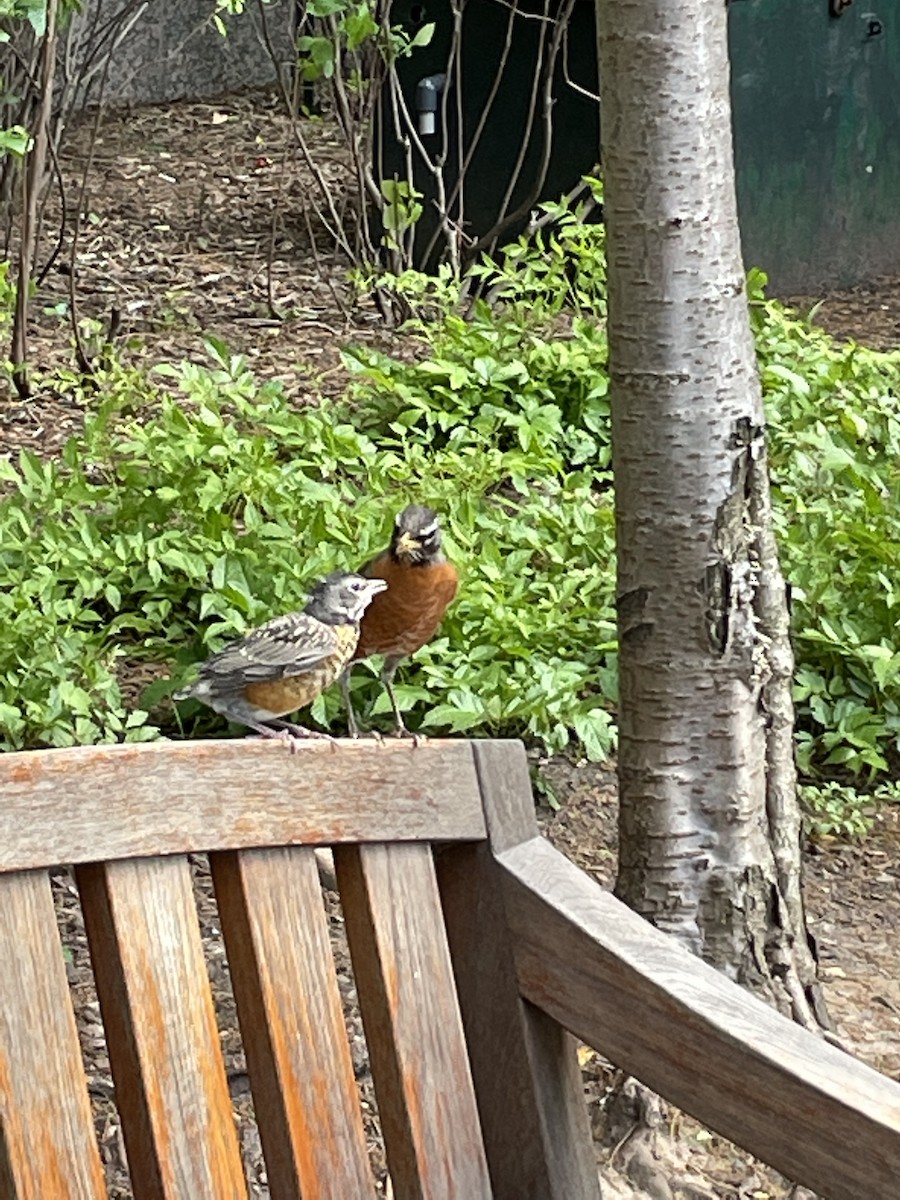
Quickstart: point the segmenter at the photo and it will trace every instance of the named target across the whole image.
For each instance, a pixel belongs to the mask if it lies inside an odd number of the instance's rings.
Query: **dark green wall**
[[[730,45],[738,194],[745,262],[766,268],[774,289],[783,293],[851,282],[900,269],[900,7],[895,0],[881,0],[881,5],[855,0],[838,19],[829,15],[829,0],[733,0],[730,9]]]
[[[853,0],[840,17],[830,16],[831,0],[730,0],[729,15],[738,200],[746,266],[763,266],[776,292],[812,291],[900,270],[900,0]],[[536,69],[537,23],[520,17],[501,88],[470,169],[464,220],[469,232],[481,233],[491,224],[519,149],[519,133]],[[467,0],[463,10],[463,122],[467,138],[479,119],[497,71],[506,34],[508,8],[496,0]],[[582,94],[567,87],[561,69],[556,76],[555,139],[544,199],[556,199],[596,162],[599,139],[597,106]],[[406,93],[411,101],[418,78],[442,70],[449,49],[450,21],[448,0],[394,0],[393,16],[411,30],[426,21],[438,22],[433,43],[399,63]],[[577,0],[567,47],[570,77],[589,92],[595,90],[596,60],[592,0]],[[385,136],[382,174],[405,176],[405,155]],[[428,203],[416,239],[421,251],[434,229],[433,208]],[[415,182],[427,196],[434,191],[428,173],[420,169]],[[538,133],[528,153],[525,177],[539,156]],[[455,129],[451,129],[448,175],[455,176]],[[524,0],[523,8],[540,9],[542,0]]]

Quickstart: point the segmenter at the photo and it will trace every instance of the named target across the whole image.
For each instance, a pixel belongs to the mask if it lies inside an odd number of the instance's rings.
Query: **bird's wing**
[[[340,649],[335,627],[323,623],[304,613],[296,612],[277,617],[256,628],[239,641],[227,646],[202,665],[201,674],[206,677],[239,676],[246,682],[262,682],[304,674],[318,667]]]

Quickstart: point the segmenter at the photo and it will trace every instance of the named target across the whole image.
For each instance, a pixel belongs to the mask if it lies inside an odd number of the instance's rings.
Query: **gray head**
[[[390,546],[391,556],[402,563],[409,565],[422,565],[441,560],[441,534],[437,514],[433,509],[419,505],[409,505],[396,518]]]
[[[304,612],[325,624],[340,625],[358,623],[373,597],[387,588],[387,584],[383,579],[369,578],[353,573],[337,571],[332,573],[312,587]]]

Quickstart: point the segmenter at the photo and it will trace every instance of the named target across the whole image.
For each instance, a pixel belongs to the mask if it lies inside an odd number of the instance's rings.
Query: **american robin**
[[[335,680],[351,659],[359,637],[361,616],[374,597],[388,587],[384,579],[337,571],[314,585],[304,610],[275,617],[213,655],[200,666],[199,679],[175,695],[175,699],[196,698],[220,714],[267,737],[283,738],[328,736],[283,720],[283,716],[309,704]]]
[[[385,655],[381,677],[394,713],[397,735],[402,736],[406,731],[393,688],[393,680],[399,662],[419,649],[433,637],[458,588],[458,573],[441,551],[441,534],[437,514],[431,508],[411,504],[397,516],[389,547],[361,568],[362,575],[387,581],[387,593],[376,596],[362,619],[359,640],[341,680],[351,736],[359,736],[359,729],[350,694],[349,681],[353,661],[375,655]]]

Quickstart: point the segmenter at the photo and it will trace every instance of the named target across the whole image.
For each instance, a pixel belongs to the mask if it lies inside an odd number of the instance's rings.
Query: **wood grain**
[[[211,856],[212,871],[272,1200],[363,1200],[374,1195],[363,1124],[313,849],[298,847],[288,849],[229,852]]]
[[[409,743],[340,742],[337,747],[310,741],[293,754],[285,744],[246,739],[216,742],[153,743],[0,754],[0,871],[122,858],[271,845],[365,841],[483,839],[485,830],[471,747],[466,742],[430,742],[415,748]]]
[[[106,1193],[49,881],[43,872],[0,877],[0,1124],[0,1197],[4,1200],[46,1200],[50,1197],[102,1200]]]
[[[504,889],[507,916],[515,944],[518,975],[523,994],[557,1021],[679,1107],[803,1185],[832,1200],[896,1200],[900,1175],[900,1086],[788,1021],[657,931],[599,887],[539,837],[510,850],[499,859],[507,873]]]
[[[438,878],[495,1200],[599,1200],[599,1185],[582,1082],[573,1039],[551,1018],[521,999],[502,896],[503,874],[485,845],[448,847],[436,856]],[[530,786],[518,797],[533,812]]]
[[[488,834],[493,852],[499,854],[519,843],[537,836],[538,831],[528,763],[524,748],[520,741],[498,740],[472,742]]]
[[[335,862],[395,1200],[490,1200],[491,1190],[430,847],[408,844],[336,848]]]
[[[246,1188],[203,953],[188,864],[182,857],[83,866],[76,871],[125,1142],[135,1200],[245,1200]]]
[[[599,1182],[574,1039],[553,1020],[520,997],[512,942],[503,904],[502,873],[484,844],[443,849],[437,860],[442,899],[489,1164],[496,1200],[598,1200]],[[485,741],[472,743],[491,849],[495,855],[538,835],[528,761],[520,741]]]

